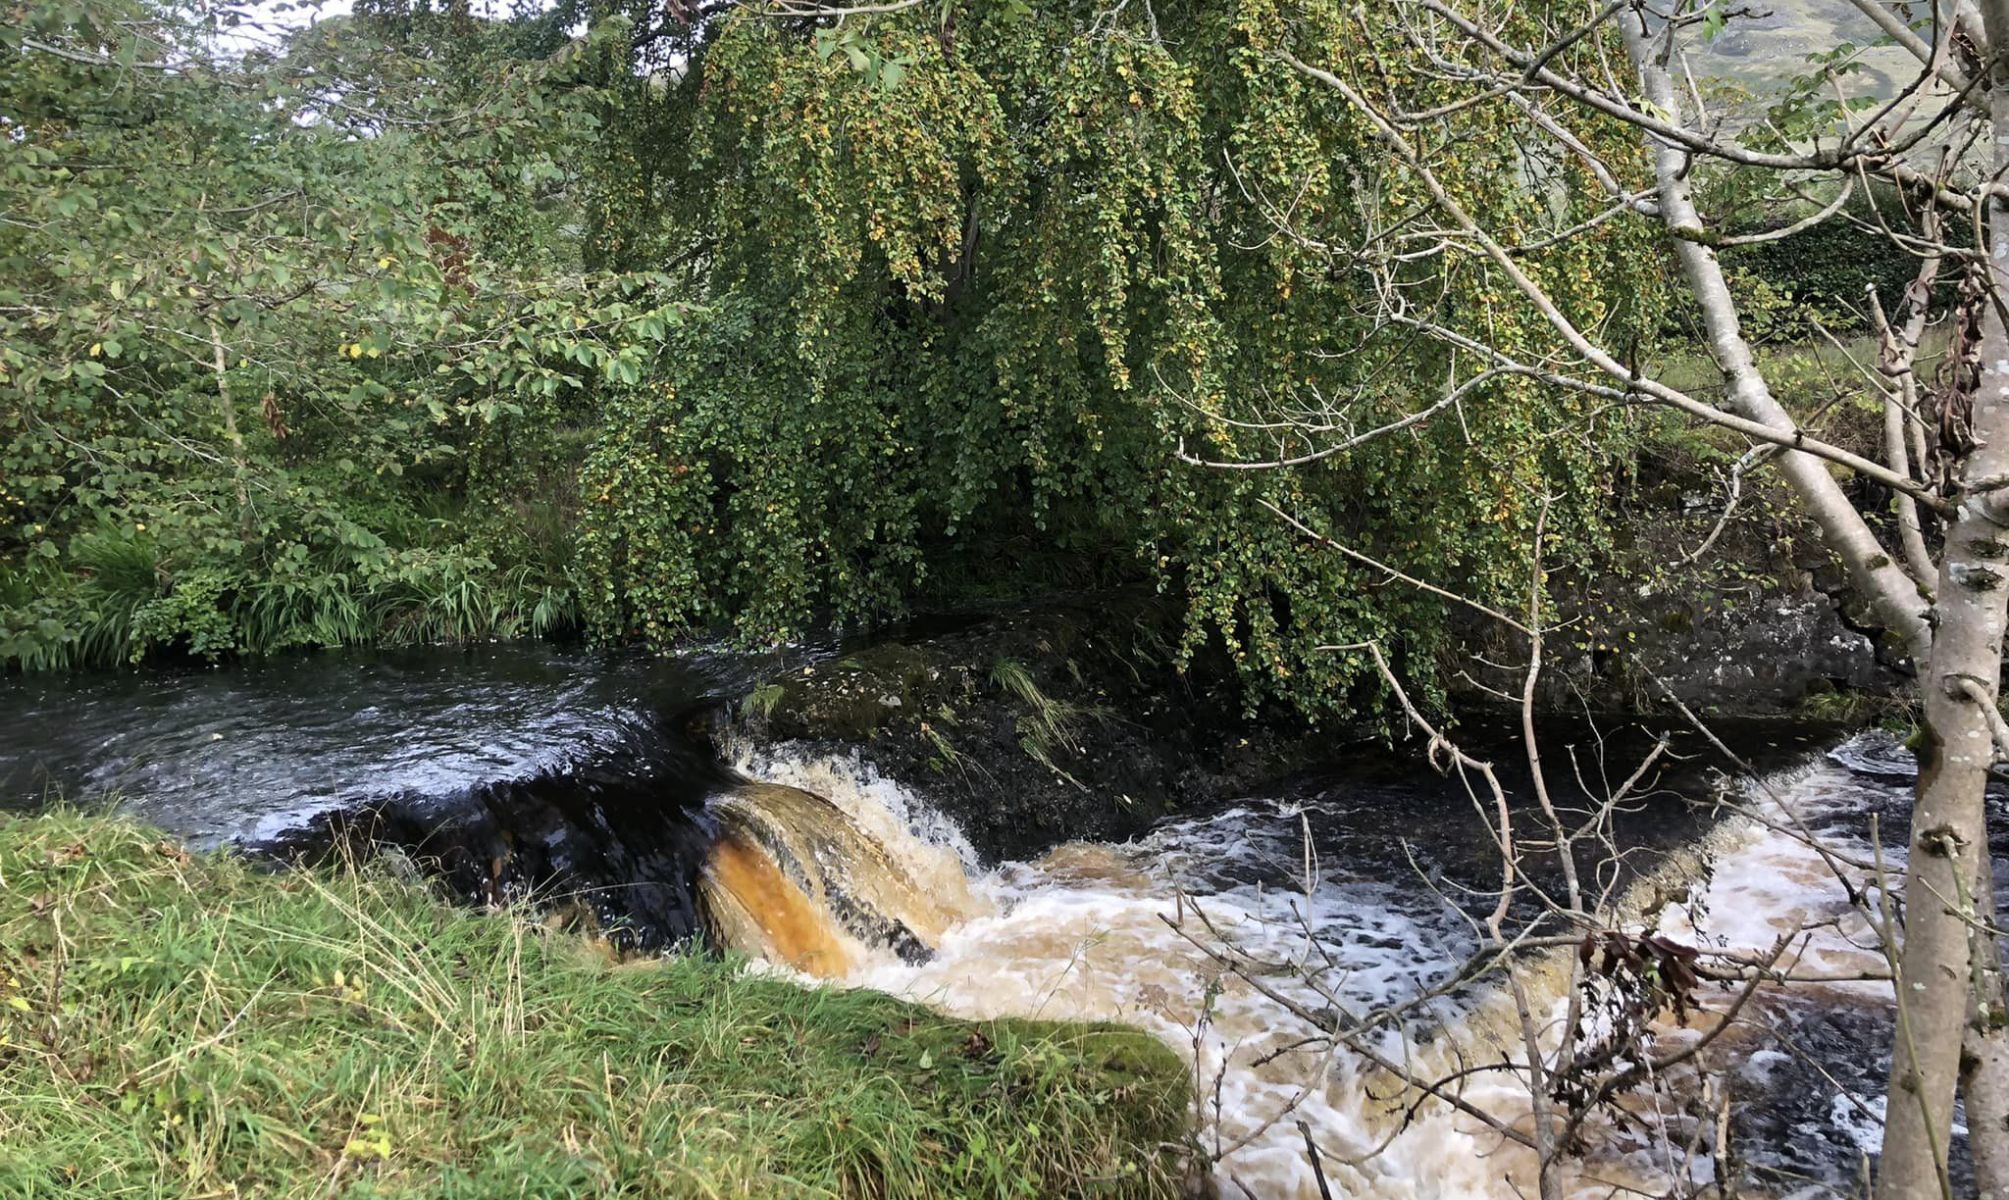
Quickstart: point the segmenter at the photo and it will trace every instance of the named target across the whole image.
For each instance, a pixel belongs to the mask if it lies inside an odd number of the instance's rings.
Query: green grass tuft
[[[751,715],[764,720],[771,718],[778,709],[786,694],[786,686],[778,682],[771,682],[755,687],[745,700],[746,711]]]
[[[385,864],[269,874],[227,857],[190,857],[156,834],[117,820],[66,814],[0,818],[0,1197],[330,1196],[410,1197],[739,1196],[983,1197],[1176,1195],[1186,1128],[1187,1076],[1172,1051],[1137,1030],[1024,1021],[960,1022],[874,992],[805,989],[698,956],[615,965],[593,943],[516,914],[483,915],[446,904]]]
[[[992,667],[991,680],[994,685],[1017,698],[1027,711],[1016,722],[1021,748],[1028,756],[1074,786],[1085,789],[1082,783],[1060,765],[1060,758],[1083,753],[1082,732],[1088,724],[1106,719],[1110,714],[1105,710],[1078,704],[1051,696],[1041,689],[1024,663],[1008,658],[998,660]],[[1069,665],[1079,679],[1079,671],[1070,660]]]

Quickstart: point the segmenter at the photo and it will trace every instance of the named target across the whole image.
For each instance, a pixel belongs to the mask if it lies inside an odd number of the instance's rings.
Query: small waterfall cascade
[[[974,854],[947,823],[930,813],[924,828],[902,793],[856,762],[745,761],[739,765],[757,779],[710,799],[706,808],[719,836],[699,875],[699,895],[713,934],[723,946],[824,979],[843,979],[878,958],[920,962],[939,950],[950,930],[994,910],[973,879]]]
[[[1278,996],[1314,1010],[1338,998],[1356,1011],[1413,997],[1444,979],[1479,944],[1474,927],[1417,868],[1415,845],[1372,853],[1330,831],[1356,828],[1369,810],[1341,795],[1248,801],[1170,823],[1129,844],[1063,844],[1037,861],[982,868],[953,825],[858,760],[796,753],[784,747],[736,762],[755,782],[711,801],[720,837],[700,883],[713,926],[723,943],[823,985],[882,989],[966,1018],[1015,1016],[1133,1023],[1156,1033],[1192,1062],[1202,1143],[1215,1154],[1223,1195],[1318,1197],[1299,1122],[1317,1139],[1335,1195],[1479,1200],[1535,1194],[1535,1156],[1473,1116],[1427,1101],[1350,1051],[1307,1043],[1308,1027]],[[1761,953],[1788,930],[1802,930],[1788,963],[1834,979],[1752,1001],[1719,1046],[1729,1053],[1723,1083],[1746,1108],[1746,1158],[1808,1182],[1775,1193],[1808,1197],[1844,1193],[1862,1149],[1874,1147],[1876,1051],[1863,1034],[1888,1018],[1889,986],[1850,978],[1877,972],[1876,952],[1820,856],[1785,826],[1822,826],[1846,842],[1845,818],[1895,803],[1903,782],[1853,769],[1856,744],[1770,779],[1750,803],[1792,805],[1793,822],[1731,816],[1661,872],[1683,874],[1687,899],[1659,908],[1657,931],[1691,942]],[[1503,988],[1480,987],[1432,1002],[1376,1049],[1423,1075],[1460,1072],[1459,1099],[1513,1128],[1531,1128],[1530,1098],[1518,1080],[1482,1064],[1522,1054],[1517,1011]],[[1654,1130],[1681,1131],[1698,1118],[1672,1099],[1679,1088],[1629,1098],[1630,1121],[1612,1123],[1574,1173],[1573,1195],[1607,1197],[1614,1185],[1658,1193],[1710,1169],[1709,1159],[1671,1162]],[[1554,960],[1528,959],[1518,976],[1537,1013],[1561,1021],[1568,973],[1560,951]],[[1198,943],[1203,927],[1273,967],[1260,989],[1222,971]],[[1709,1018],[1692,1016],[1685,1028],[1667,1017],[1654,1036],[1669,1049],[1694,1036]],[[1856,1095],[1827,1086],[1852,1061]],[[1703,997],[1703,1008],[1721,1011],[1733,999],[1727,988]],[[1408,827],[1405,836],[1420,844],[1432,831]],[[1446,827],[1470,814],[1442,813]]]

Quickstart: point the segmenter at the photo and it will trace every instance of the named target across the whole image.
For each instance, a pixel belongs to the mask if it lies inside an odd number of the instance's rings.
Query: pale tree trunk
[[[1675,237],[1674,244],[1685,280],[1700,309],[1711,352],[1725,378],[1728,409],[1790,436],[1797,428],[1793,418],[1774,397],[1741,330],[1737,307],[1714,251],[1704,243],[1704,226],[1692,196],[1691,163],[1686,152],[1650,137],[1661,217]],[[1879,622],[1903,639],[1909,653],[1922,658],[1933,641],[1926,600],[1913,580],[1884,551],[1875,534],[1832,475],[1827,462],[1803,451],[1787,450],[1776,456],[1777,469],[1821,533],[1825,544],[1841,560],[1855,589],[1874,606]],[[1672,78],[1636,18],[1623,22],[1624,39],[1649,101],[1663,112],[1679,115],[1681,103]]]
[[[2009,516],[1996,489],[1958,496],[1957,511],[1946,528],[1935,608],[1936,630],[1919,682],[1923,712],[1916,801],[1910,840],[1896,1029],[1877,1200],[1927,1200],[1949,1193],[1945,1171],[1955,1093],[1960,1080],[1962,1040],[1951,1031],[1968,1029],[1975,990],[1975,924],[1992,917],[1992,897],[1976,906],[1988,853],[1984,792],[1996,754],[1994,727],[2009,580]],[[1976,447],[1957,468],[1960,481],[1999,480],[2009,469],[2009,332],[2002,319],[2001,298],[2009,295],[2009,221],[2000,204],[1990,204],[1986,222],[1991,295],[1982,299],[1980,377],[1973,394],[1970,421]],[[2009,74],[1997,65],[1989,82],[1995,177],[2009,167]],[[2009,46],[2009,0],[1983,0],[1989,41]],[[1999,1073],[1981,1070],[1970,1082],[1986,1098]]]
[[[1995,753],[1992,719],[1998,689],[2009,570],[2009,534],[1994,491],[1963,497],[1947,526],[1936,595],[1927,618],[1925,597],[1895,564],[1819,460],[1790,450],[1779,457],[1780,472],[1886,626],[1901,635],[1920,666],[1924,727],[1907,884],[1907,919],[1898,986],[1898,1023],[1877,1200],[1931,1200],[1947,1193],[1946,1158],[1972,987],[1973,897],[1987,849],[1983,793]],[[1713,354],[1725,375],[1728,408],[1788,431],[1793,421],[1772,395],[1739,328],[1736,307],[1692,199],[1687,154],[1657,140],[1653,144],[1661,215],[1673,234],[1684,276],[1702,311]],[[1983,316],[1980,382],[1972,399],[1971,425],[1977,446],[1957,468],[1964,481],[2009,476],[2009,343],[1999,308],[1991,304]],[[1678,113],[1681,104],[1671,76],[1637,22],[1626,22],[1626,39],[1649,101],[1663,112]],[[1994,126],[2009,137],[2009,91],[1999,70],[1989,95]],[[1986,0],[1991,42],[2009,45],[2009,29],[2000,22],[2009,0]],[[1988,220],[1991,245],[2009,250],[2009,221],[1992,208]],[[2002,257],[1990,259],[2000,295],[2009,295]],[[1996,144],[1997,170],[2009,168],[2009,145]]]
[[[1976,929],[1975,934],[1975,988],[1962,1055],[1961,1080],[1979,1200],[2009,1200],[2009,1015],[2005,1015],[2005,993],[1999,944],[1992,929]],[[1993,912],[1993,866],[1984,847],[1975,894],[1981,898],[1978,906],[1983,915]]]
[[[1997,696],[2009,567],[2001,561],[2009,546],[1983,501],[1968,497],[1949,528],[1942,554],[1936,638],[1920,682],[1923,709],[1917,792],[1906,873],[1904,930],[1897,993],[1897,1018],[1877,1200],[1932,1200],[1948,1193],[1945,1170],[1964,1029],[1968,1028],[1972,977],[1973,924],[1978,914],[1972,899],[1987,846],[1983,794],[1996,752],[1987,712]],[[1970,455],[1967,476],[2009,468],[2009,408],[1996,393],[2009,386],[2009,374],[1986,372],[1974,411],[1976,436],[1994,442]],[[1991,362],[2009,355],[2000,320],[1991,317],[1984,353]]]
[[[234,466],[234,487],[238,508],[238,519],[248,534],[251,517],[246,479],[249,474],[244,442],[236,418],[236,405],[229,387],[227,353],[221,328],[212,316],[208,324],[211,336],[212,361],[224,434]]]

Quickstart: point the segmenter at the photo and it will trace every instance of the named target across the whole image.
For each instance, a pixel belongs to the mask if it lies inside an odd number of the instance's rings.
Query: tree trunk
[[[1897,1018],[1877,1200],[1930,1200],[1951,1194],[1945,1171],[1954,1100],[1971,992],[1971,923],[1976,915],[1970,893],[1985,846],[1983,795],[1994,746],[1979,704],[1965,696],[1964,682],[1976,680],[1992,701],[1999,683],[2005,577],[2000,566],[1976,558],[1972,541],[1996,547],[1994,524],[1964,511],[1953,526],[1942,556],[1940,626],[1923,686],[1924,717],[1919,749],[1920,769],[1905,888],[1905,918],[1897,994]]]
[[[1904,935],[1897,989],[1898,1011],[1882,1156],[1876,1190],[1877,1200],[1923,1200],[1951,1194],[1945,1173],[1955,1092],[1961,1071],[1962,1032],[1969,1027],[1975,920],[1992,916],[1992,901],[1975,905],[1988,847],[1983,795],[1995,756],[1991,711],[1999,695],[2005,604],[2009,596],[2009,521],[1996,490],[1961,495],[1942,550],[1933,642],[1920,677],[1923,718],[1917,791],[1906,877]],[[1959,465],[1958,480],[1977,483],[2009,472],[2009,340],[1998,298],[2009,294],[2009,217],[1994,203],[1987,219],[1989,287],[1982,296],[1980,373],[1970,401],[1974,449]],[[1989,83],[1996,173],[2009,168],[2009,75],[1998,65]],[[1991,42],[2009,45],[2009,0],[1988,0],[1982,5]]]
[[[1691,163],[1687,152],[1649,136],[1661,219],[1673,234],[1672,244],[1688,288],[1700,308],[1710,350],[1726,384],[1726,408],[1787,435],[1800,432],[1792,417],[1773,395],[1740,324],[1737,306],[1714,250],[1692,235],[1703,232],[1703,221],[1693,199]],[[1777,456],[1775,466],[1808,516],[1820,530],[1825,545],[1842,563],[1856,592],[1874,606],[1880,624],[1899,636],[1914,658],[1925,658],[1933,636],[1919,584],[1894,562],[1821,458],[1790,448]],[[1667,66],[1659,61],[1648,32],[1636,18],[1621,23],[1626,46],[1651,105],[1678,117],[1682,104]]]
[[[1974,929],[1974,985],[1968,1026],[1962,1051],[1960,1088],[1966,1104],[1966,1116],[1979,1200],[2009,1200],[2009,1024],[1999,943],[1992,929]],[[1991,860],[1984,846],[1974,893],[1981,916],[1993,913],[1994,880]],[[1993,928],[2002,928],[1997,914]]]
[[[248,471],[244,442],[237,423],[235,402],[229,388],[227,352],[220,327],[214,317],[209,320],[212,354],[212,367],[215,374],[220,413],[227,445],[234,467],[234,487],[238,509],[238,518],[248,537],[251,517],[246,480]]]

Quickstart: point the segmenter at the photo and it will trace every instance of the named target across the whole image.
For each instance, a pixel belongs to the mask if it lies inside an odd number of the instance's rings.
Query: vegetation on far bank
[[[0,1197],[194,1196],[563,1197],[582,1196],[1141,1197],[1175,1195],[1188,1118],[1187,1073],[1171,1050],[1139,1031],[1030,1021],[962,1022],[871,991],[809,990],[699,955],[615,964],[592,942],[513,914],[481,915],[447,904],[384,863],[362,868],[265,872],[228,857],[190,856],[155,833],[116,819],[64,814],[0,819]]]
[[[1381,687],[1366,658],[1317,648],[1378,639],[1423,683],[1452,637],[1443,605],[1310,541],[1271,507],[1402,569],[1496,604],[1518,605],[1539,517],[1553,568],[1599,570],[1662,426],[1509,373],[1496,378],[1403,327],[1374,322],[1371,279],[1332,267],[1331,246],[1356,244],[1418,197],[1362,116],[1289,66],[1289,56],[1367,70],[1421,112],[1455,94],[1397,37],[1333,1],[1121,8],[963,0],[831,24],[730,3],[688,22],[656,0],[528,5],[494,20],[425,0],[369,0],[307,28],[245,30],[208,0],[34,0],[0,36],[0,313],[0,666],[37,669],[344,644],[460,640],[570,632],[657,644],[720,627],[766,645],[830,619],[857,624],[964,599],[1128,583],[1159,587],[1184,609],[1175,657],[1207,651],[1255,698],[1342,712]],[[1543,246],[1521,257],[1577,320],[1651,356],[1692,341],[1647,232],[1617,221],[1550,246],[1539,230],[1593,217],[1603,197],[1577,188],[1532,205],[1512,123],[1454,104],[1445,119],[1461,154],[1443,168],[1465,203]],[[1854,322],[1863,280],[1910,268],[1852,228],[1824,227],[1731,255],[1768,339]],[[1421,268],[1402,284],[1413,316],[1454,321],[1476,304],[1503,343],[1539,336],[1544,323],[1496,279],[1439,277]],[[1370,430],[1439,399],[1456,380],[1471,385],[1439,417],[1329,455],[1262,417],[1275,404],[1342,432]],[[1626,162],[1631,134],[1591,121],[1582,136]],[[1291,473],[1206,468],[1185,458],[1247,464],[1314,455]],[[1318,244],[1277,234],[1280,196]]]

